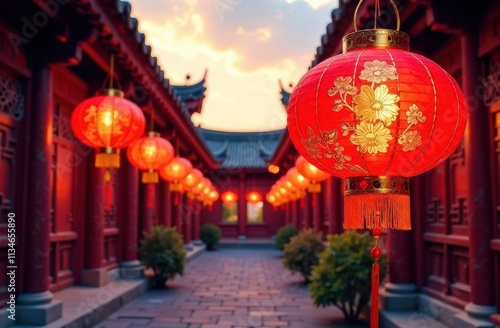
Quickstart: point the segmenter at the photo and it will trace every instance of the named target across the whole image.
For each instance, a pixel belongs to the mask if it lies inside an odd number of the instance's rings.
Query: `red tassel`
[[[147,208],[150,209],[154,207],[154,185],[152,184],[148,184],[147,197]]]
[[[104,182],[105,180],[104,189],[104,199],[105,201],[104,208],[107,212],[111,210],[112,200],[112,190],[110,182],[111,180],[111,174],[108,168],[105,172],[104,175]]]
[[[372,267],[372,282],[371,290],[372,288],[371,295],[371,313],[370,328],[378,328],[379,310],[379,290],[380,270],[380,266],[378,263],[374,263]]]
[[[175,206],[179,205],[179,196],[177,192],[174,192],[174,205],[177,205]]]

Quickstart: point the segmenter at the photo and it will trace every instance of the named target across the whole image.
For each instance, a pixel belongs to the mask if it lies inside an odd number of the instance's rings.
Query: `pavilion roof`
[[[285,130],[285,129],[263,132],[232,132],[218,131],[198,128],[199,133],[203,136],[207,145],[216,159],[222,161],[220,168],[224,169],[263,169],[267,168],[269,159],[273,156],[277,146]]]

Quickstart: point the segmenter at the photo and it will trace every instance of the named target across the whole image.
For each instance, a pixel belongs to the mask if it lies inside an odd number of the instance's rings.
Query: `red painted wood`
[[[321,214],[321,210],[322,204],[320,194],[316,193],[315,193],[311,195],[311,211],[312,215],[313,229],[318,232],[322,231],[323,223],[322,225]]]
[[[413,248],[412,231],[405,231],[389,229],[387,235],[387,248],[389,263],[389,282],[396,284],[410,284],[415,282],[414,277],[414,266],[415,260],[413,255],[412,257]]]
[[[52,149],[53,104],[52,100],[53,88],[52,80],[53,74],[52,70],[49,66],[36,65],[33,70],[32,91],[33,99],[31,111],[31,125],[28,160],[29,164],[28,178],[28,207],[26,224],[24,234],[26,235],[25,242],[25,250],[26,259],[21,270],[31,273],[25,276],[23,292],[28,293],[39,293],[47,291],[49,286],[49,259],[48,255],[50,251],[49,243],[52,196],[51,189]]]
[[[240,174],[238,184],[238,220],[238,235],[241,236],[246,236],[247,232],[246,233],[247,213],[245,194],[245,176],[244,174]]]
[[[139,171],[126,160],[121,163],[122,165],[121,170],[123,170],[122,178],[124,183],[123,182],[122,196],[126,201],[122,202],[121,223],[122,221],[121,230],[122,261],[134,261],[138,259],[138,235],[139,193]]]
[[[161,179],[159,183],[159,189],[160,189],[158,202],[159,204],[159,218],[158,223],[167,227],[170,227],[172,224],[172,199],[171,194],[168,183]]]
[[[299,224],[298,209],[297,203],[301,201],[300,200],[296,200],[296,201],[291,202],[291,213],[292,217],[291,218],[291,222],[295,227],[299,227]]]
[[[292,212],[291,214],[292,207],[291,202],[288,202],[284,204],[285,220],[285,224],[288,224],[292,222]]]
[[[486,228],[492,226],[491,200],[491,184],[489,175],[488,156],[488,131],[486,111],[480,102],[477,102],[478,108],[470,108],[469,112],[467,129],[465,139],[465,160],[468,166],[468,187],[467,200],[470,225],[469,240],[469,264],[471,291],[471,302],[476,305],[491,305],[495,302],[493,284],[493,259],[489,247],[489,240],[493,238],[492,229]],[[462,65],[462,87],[465,97],[473,98],[477,96],[477,91],[480,86],[478,76],[480,76],[480,63],[477,57],[477,50],[479,46],[479,40],[477,31],[470,31],[461,35]]]
[[[192,219],[193,213],[193,200],[188,198],[189,197],[184,197],[183,207],[185,215],[184,222],[185,220],[184,237],[184,242],[187,244],[191,243],[191,242],[193,238],[193,226],[192,222],[193,218]]]
[[[155,195],[155,188],[150,188],[148,184],[140,183],[141,199],[140,205],[141,231],[141,235],[143,231],[144,232],[149,233],[152,231],[153,225],[154,206],[156,202],[154,201]],[[151,204],[149,203],[154,202]]]
[[[201,205],[199,201],[195,200],[194,203],[193,225],[193,236],[194,240],[199,240],[200,238],[201,218]]]
[[[104,225],[104,173],[104,169],[94,168],[93,157],[89,164],[91,167],[89,171],[90,183],[90,191],[88,200],[89,216],[86,227],[85,269],[94,269],[103,267],[104,257],[104,233],[103,229]]]
[[[174,194],[174,198],[177,197],[178,202],[178,206],[174,206],[175,218],[175,226],[177,230],[180,234],[183,234],[184,222],[184,208],[182,204],[183,204],[184,200],[184,194],[178,193],[180,192],[176,192],[172,194]]]
[[[301,218],[301,225],[300,229],[307,229],[311,227],[311,199],[310,194],[307,194],[304,198],[304,205],[301,212],[302,217]]]

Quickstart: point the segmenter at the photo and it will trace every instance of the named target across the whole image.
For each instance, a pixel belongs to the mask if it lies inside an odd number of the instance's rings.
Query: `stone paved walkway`
[[[168,290],[148,292],[113,314],[105,321],[96,326],[105,328],[124,327],[132,328],[137,327],[203,328],[276,327],[312,328],[335,327],[343,327],[341,312],[333,307],[318,309],[314,307],[307,288],[302,284],[299,276],[291,274],[282,267],[280,252],[273,250],[229,250],[225,249],[212,252],[207,252],[187,265],[184,276],[168,282]],[[360,325],[356,327],[367,327],[367,325]]]

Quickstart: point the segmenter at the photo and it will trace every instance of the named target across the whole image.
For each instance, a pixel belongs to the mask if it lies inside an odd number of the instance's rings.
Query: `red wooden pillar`
[[[130,267],[131,266],[138,266],[138,233],[139,195],[139,174],[138,169],[133,166],[126,160],[122,162],[122,166],[124,182],[124,187],[122,191],[122,198],[127,201],[122,202],[122,207],[121,211],[122,215],[122,226],[120,230],[122,241],[122,266]]]
[[[327,234],[338,234],[342,232],[343,213],[342,212],[343,199],[342,180],[338,178],[332,177],[325,181],[324,192],[324,208],[327,215],[328,221],[328,225]]]
[[[285,224],[289,224],[291,221],[291,202],[289,201],[284,204],[285,218]]]
[[[239,184],[238,207],[238,212],[239,232],[238,230],[239,235],[238,239],[246,239],[246,210],[245,187],[245,176],[242,172],[239,177]]]
[[[48,65],[38,65],[33,69],[32,84],[32,100],[28,163],[28,185],[26,189],[27,193],[27,218],[25,222],[24,255],[25,260],[21,269],[28,274],[24,275],[23,293],[17,299],[18,303],[29,305],[42,304],[51,302],[53,295],[49,291],[49,273],[51,218],[52,196],[51,185],[53,120],[53,105],[52,101],[53,89],[53,71]],[[17,312],[23,312],[19,308]]]
[[[193,200],[187,197],[184,197],[183,208],[184,208],[185,218],[184,240],[185,244],[190,244],[192,240],[192,224],[193,204]]]
[[[185,215],[184,210],[185,210],[183,205],[184,203],[184,195],[176,191],[174,197],[177,197],[178,204],[175,207],[175,225],[177,229],[178,232],[184,236],[183,232],[183,228],[184,224],[183,223],[183,219]]]
[[[196,241],[200,240],[200,236],[201,218],[201,205],[199,201],[195,200],[194,200],[193,229],[193,237]]]
[[[492,238],[492,202],[491,183],[489,165],[488,115],[478,95],[478,90],[482,90],[479,77],[481,73],[480,64],[477,54],[479,46],[479,33],[474,30],[468,31],[461,35],[462,65],[462,88],[465,96],[469,101],[468,123],[465,135],[465,161],[468,168],[468,186],[467,203],[469,219],[469,267],[471,291],[470,303],[464,308],[468,313],[475,316],[487,316],[495,312],[494,303],[493,257],[490,248],[489,242]]]
[[[158,223],[167,227],[172,227],[172,199],[169,185],[166,181],[162,180],[158,183],[160,184],[159,188],[160,188],[158,203],[159,201],[159,218]]]
[[[154,185],[150,186],[149,184],[145,184],[141,183],[140,185],[141,191],[141,202],[140,211],[141,215],[140,215],[142,223],[141,225],[142,229],[141,236],[143,232],[149,233],[152,231],[153,223],[153,214],[155,202],[155,191],[156,189]]]
[[[310,216],[311,207],[310,204],[311,198],[309,192],[303,199],[302,218],[302,224],[301,229],[307,229],[311,227]]]
[[[104,169],[95,168],[92,160],[89,172],[90,180],[90,189],[88,203],[89,214],[86,223],[85,269],[82,275],[82,284],[97,287],[107,283],[107,270],[103,268],[104,256],[104,217],[105,213],[104,206]]]
[[[301,201],[300,200],[296,200],[291,203],[291,223],[297,228],[299,228],[299,222],[297,208],[297,202]]]
[[[311,209],[313,228],[316,232],[320,232],[322,230],[322,226],[320,210],[321,205],[320,198],[321,194],[317,193],[313,193],[312,195],[311,193]]]

